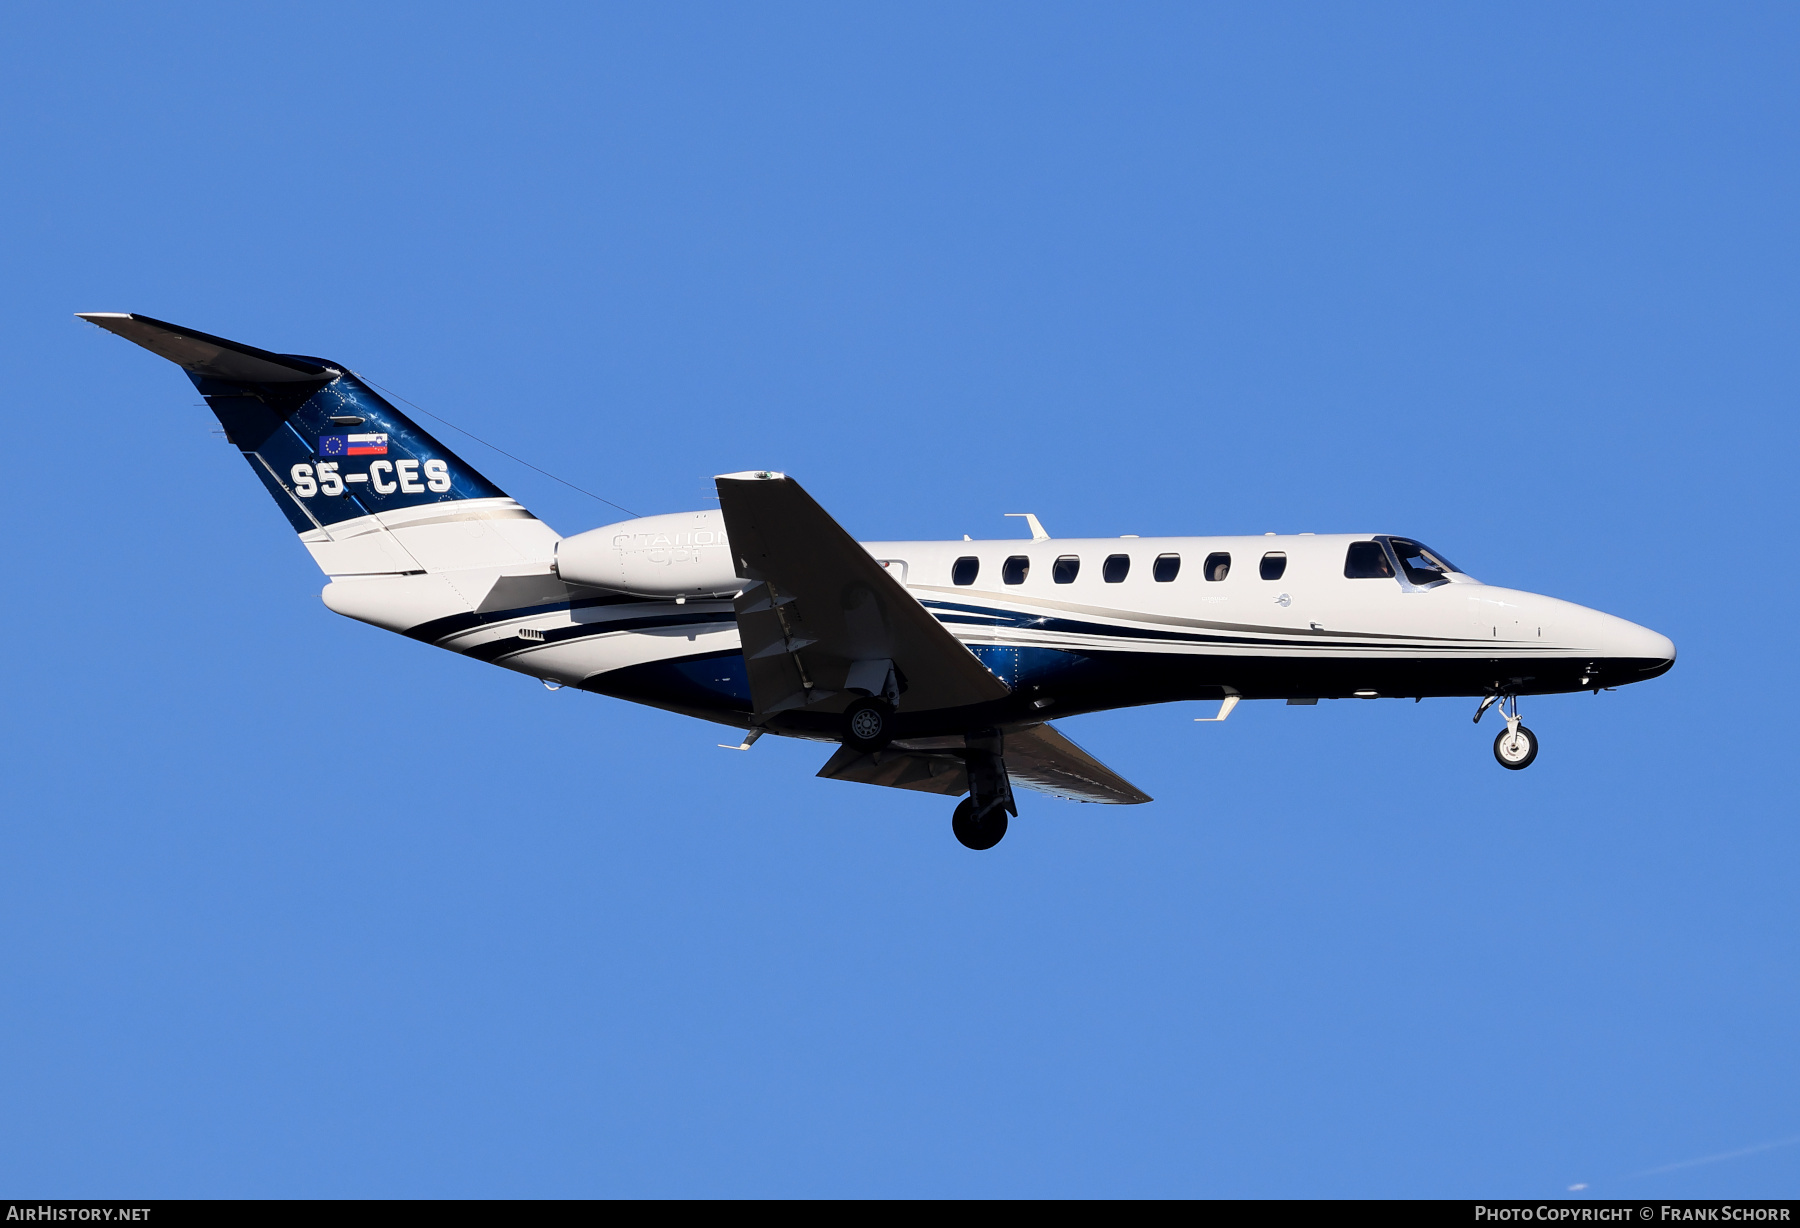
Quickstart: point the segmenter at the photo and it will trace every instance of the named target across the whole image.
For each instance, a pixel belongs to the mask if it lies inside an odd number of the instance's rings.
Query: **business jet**
[[[1519,719],[1519,697],[1618,687],[1664,674],[1676,658],[1670,639],[1622,619],[1555,598],[1483,584],[1416,539],[1381,533],[1239,537],[1053,539],[1033,514],[1022,514],[1031,540],[857,542],[789,475],[760,469],[716,477],[719,508],[644,517],[561,537],[339,362],[263,350],[137,314],[81,313],[80,317],[182,367],[328,580],[321,598],[336,613],[538,679],[693,716],[743,731],[741,751],[767,733],[835,744],[820,777],[957,797],[952,832],[969,849],[993,848],[1017,813],[1014,785],[1081,802],[1136,804],[1152,800],[1051,726],[1049,718],[1166,701],[1219,701],[1221,721],[1243,700],[1468,697],[1500,715],[1493,753],[1502,767],[1519,771],[1535,761],[1539,740]]]

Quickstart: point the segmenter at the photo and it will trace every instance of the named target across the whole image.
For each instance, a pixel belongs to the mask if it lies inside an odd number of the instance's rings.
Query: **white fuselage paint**
[[[1674,660],[1674,646],[1666,637],[1617,617],[1543,595],[1487,585],[1459,573],[1429,589],[1412,591],[1394,578],[1346,579],[1348,545],[1373,534],[1233,537],[876,542],[864,547],[964,643],[1101,654],[1127,652],[1167,658],[1274,657],[1302,669],[1308,659],[1494,663],[1501,682],[1506,660]],[[413,508],[302,535],[332,581],[322,596],[334,611],[555,683],[576,685],[624,668],[738,650],[738,635],[729,599],[656,600],[566,583],[555,572],[556,535],[508,499]],[[1105,581],[1105,559],[1122,554],[1130,558],[1129,573],[1118,584]],[[1263,580],[1258,564],[1271,551],[1287,555],[1280,579]],[[1230,573],[1216,582],[1201,574],[1206,558],[1228,553]],[[980,564],[974,584],[953,583],[955,560],[972,557]],[[1154,578],[1155,559],[1178,554],[1180,572],[1168,583]],[[1029,560],[1022,583],[1003,583],[1007,559]],[[1080,560],[1072,582],[1056,583],[1056,560]],[[712,529],[713,512],[662,518]],[[652,537],[631,544],[651,559],[662,546]]]

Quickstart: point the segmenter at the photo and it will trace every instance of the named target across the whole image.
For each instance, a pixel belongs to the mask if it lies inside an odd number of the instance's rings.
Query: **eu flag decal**
[[[322,457],[371,455],[386,455],[388,434],[382,433],[323,436],[319,439],[318,455]]]

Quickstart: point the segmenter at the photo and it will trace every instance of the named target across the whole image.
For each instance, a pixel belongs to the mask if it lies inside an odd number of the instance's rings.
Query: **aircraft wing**
[[[1104,765],[1048,723],[1004,735],[1004,758],[1008,775],[1015,784],[1070,800],[1114,804],[1139,804],[1154,800]]]
[[[1012,784],[1071,800],[1113,804],[1138,804],[1153,800],[1048,724],[1004,732],[1002,755]],[[899,743],[876,753],[861,753],[847,746],[839,749],[817,774],[822,777],[956,796],[968,791],[968,776],[961,750],[954,739],[938,738]]]
[[[969,792],[967,765],[959,749],[912,750],[889,747],[877,752],[865,753],[843,745],[816,774],[821,777],[954,796]]]
[[[900,711],[920,711],[969,705],[1005,698],[1010,690],[933,617],[792,479],[775,473],[755,472],[720,476],[716,481],[729,539],[743,577],[754,582],[734,602],[755,711],[758,717],[791,709],[840,710],[856,696],[844,692],[853,685],[878,694],[890,661],[901,688]]]

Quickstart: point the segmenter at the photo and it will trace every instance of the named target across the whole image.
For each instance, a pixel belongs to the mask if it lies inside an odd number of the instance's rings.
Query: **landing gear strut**
[[[1507,726],[1499,731],[1494,742],[1494,756],[1501,766],[1511,770],[1523,770],[1534,761],[1538,751],[1538,741],[1534,733],[1522,724],[1519,716],[1516,695],[1496,693],[1484,699],[1478,709],[1474,719],[1477,724],[1488,707],[1498,702],[1500,714]]]
[[[953,832],[960,843],[973,850],[987,850],[998,844],[1007,831],[1009,814],[1016,817],[1017,811],[1001,752],[1002,740],[998,732],[989,732],[967,737],[964,755],[970,784],[970,793],[955,809],[952,822]]]

